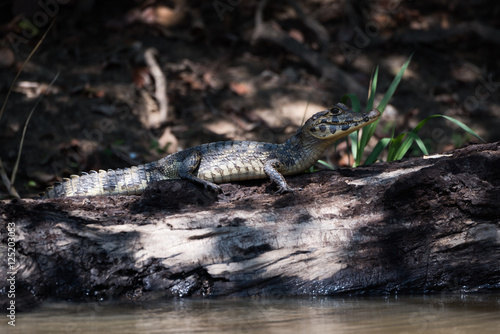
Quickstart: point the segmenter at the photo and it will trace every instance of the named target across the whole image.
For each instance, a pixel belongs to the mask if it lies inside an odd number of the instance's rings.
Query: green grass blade
[[[427,148],[421,138],[417,136],[417,139],[416,137],[415,141],[423,154],[425,155],[429,155]]]
[[[483,139],[478,135],[470,128],[466,125],[460,121],[451,117],[439,114],[435,114],[427,117],[423,120],[417,124],[417,125],[412,131],[412,132],[417,133],[429,120],[434,118],[441,117],[446,119],[452,122],[468,133],[474,136],[480,140],[484,142],[486,141]]]
[[[470,128],[466,125],[458,120],[448,116],[437,114],[429,117],[442,117],[452,122],[471,135],[475,136],[475,137],[484,142],[486,141],[478,135]]]
[[[373,124],[374,126],[370,125],[364,128],[361,135],[361,139],[359,139],[359,131],[349,135],[353,144],[352,147],[352,151],[354,159],[354,163],[353,167],[359,166],[361,163],[362,156],[367,143],[373,134],[377,124]],[[377,67],[371,81],[368,98],[368,104],[367,106],[368,110],[371,110],[373,102],[375,95],[378,77],[378,67]],[[353,106],[353,110],[357,112],[361,112],[361,106],[358,99],[356,95],[352,94],[347,94],[346,97],[350,98]]]
[[[394,138],[391,138],[389,147],[387,161],[392,161],[396,160],[396,156],[398,152],[400,149],[402,141],[406,134],[407,133],[403,133]]]
[[[372,137],[377,126],[379,121],[377,121],[363,128],[361,138],[358,143],[358,150],[359,154],[355,156],[355,160],[354,167],[360,165],[363,153],[368,142]],[[378,79],[378,66],[377,66],[373,75],[370,86],[366,112],[370,111],[373,107],[373,104],[375,96]]]
[[[382,138],[376,145],[371,153],[366,160],[365,159],[364,165],[369,165],[375,162],[380,154],[387,146],[391,140],[390,138]]]
[[[480,140],[484,142],[484,140],[465,124],[451,117],[439,114],[435,114],[427,117],[418,123],[416,127],[410,132],[401,134],[397,137],[391,140],[391,145],[390,143],[387,161],[391,161],[398,160],[402,159],[407,152],[415,140],[419,148],[423,154],[428,155],[429,154],[425,145],[421,139],[417,134],[424,125],[430,120],[434,118],[441,117],[446,119],[452,122],[468,133],[474,136]]]
[[[424,144],[423,143],[416,133],[411,132],[407,132],[405,138],[401,145],[397,150],[395,153],[394,159],[391,161],[398,160],[399,160],[403,158],[412,145],[414,140],[415,141],[420,142],[419,147],[422,149],[423,146],[423,152],[426,152],[423,154],[428,154]]]
[[[361,151],[362,152],[363,152],[370,139],[371,139],[379,123],[380,119],[362,128],[362,133],[359,147]]]
[[[351,147],[351,151],[355,161],[357,161],[358,153],[359,152],[358,147],[359,143],[358,142],[358,131],[356,131],[348,135],[349,139],[350,138],[352,144]],[[352,166],[355,167],[357,166]]]
[[[389,101],[392,97],[403,76],[403,75],[407,68],[410,62],[413,55],[414,54],[412,54],[401,68],[398,73],[393,80],[384,96],[379,104],[377,108],[378,108],[382,114]]]
[[[356,112],[360,112],[361,111],[361,107],[360,102],[358,98],[355,94],[344,94],[341,100],[342,103],[347,104],[348,99],[349,100],[351,101],[352,109],[352,110]]]
[[[368,99],[366,109],[367,112],[371,110],[373,108],[373,104],[376,92],[376,90],[378,79],[378,70],[379,70],[378,66],[377,66],[373,75],[370,86]]]
[[[364,152],[366,146],[373,135],[377,126],[378,126],[379,120],[377,120],[377,121],[362,128],[362,133],[359,145],[358,146],[361,153],[356,161],[356,165],[360,165],[361,164],[362,152]]]
[[[359,150],[359,140],[358,132],[360,131],[357,131],[348,135],[351,140],[351,152],[354,159],[356,161],[358,160],[358,155],[362,155],[362,151]],[[361,110],[361,106],[360,102],[358,98],[355,94],[346,94],[342,97],[341,102],[345,104],[346,104],[348,100],[351,100],[352,110],[356,112],[360,112]],[[350,144],[349,143],[347,139],[346,138],[348,146]],[[356,166],[355,162],[354,168]]]
[[[327,167],[328,168],[332,170],[336,170],[335,169],[333,166],[322,160],[318,160],[317,162],[322,165]]]

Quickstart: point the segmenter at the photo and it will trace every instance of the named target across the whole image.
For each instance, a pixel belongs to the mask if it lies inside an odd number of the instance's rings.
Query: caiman
[[[278,186],[278,193],[297,191],[286,184],[284,176],[298,174],[311,167],[324,153],[328,146],[337,140],[379,119],[381,113],[376,109],[366,112],[354,112],[341,102],[331,108],[317,113],[307,120],[304,125],[297,130],[296,134],[281,144],[251,141],[223,141],[199,145],[167,156],[157,161],[124,169],[92,171],[78,176],[74,175],[51,187],[41,196],[45,198],[54,198],[76,196],[114,195],[123,194],[140,194],[151,183],[162,180],[181,179],[188,180],[219,192],[220,188],[217,184],[244,180],[268,178]]]

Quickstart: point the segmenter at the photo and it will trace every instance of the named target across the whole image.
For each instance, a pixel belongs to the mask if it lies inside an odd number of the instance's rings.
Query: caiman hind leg
[[[273,159],[266,162],[264,166],[264,171],[271,181],[278,185],[277,193],[292,192],[298,190],[302,190],[302,188],[290,188],[287,183],[283,175],[278,170],[283,167],[282,163],[277,159]]]
[[[209,188],[217,192],[221,193],[221,188],[215,184],[206,180],[200,178],[194,175],[195,172],[199,165],[201,161],[201,152],[195,149],[191,154],[184,159],[179,167],[178,174],[181,179],[192,181],[192,182],[202,184],[205,188]]]

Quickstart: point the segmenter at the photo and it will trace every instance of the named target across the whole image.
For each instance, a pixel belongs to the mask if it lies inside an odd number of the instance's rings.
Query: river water
[[[399,333],[500,333],[500,293],[489,294],[414,296],[361,297],[324,297],[269,299],[180,299],[161,302],[128,305],[108,303],[89,303],[81,304],[54,302],[45,304],[33,311],[16,314],[16,327],[8,326],[6,317],[0,325],[0,333],[218,333],[382,333],[386,334]]]

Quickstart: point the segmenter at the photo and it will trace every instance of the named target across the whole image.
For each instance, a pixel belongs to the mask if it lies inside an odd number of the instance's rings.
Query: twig
[[[10,187],[9,191],[10,193],[10,189],[14,189],[13,187],[19,164],[22,152],[22,149],[24,141],[27,128],[30,120],[36,108],[41,100],[42,100],[44,91],[42,92],[30,112],[25,122],[19,147],[17,158],[13,168],[12,174],[10,182]],[[49,90],[57,79],[60,73],[60,71],[58,71],[54,78],[51,82],[46,88],[45,91]]]
[[[261,0],[256,10],[255,19],[255,27],[256,29],[262,25],[263,21],[263,11],[268,2],[268,0]]]
[[[20,197],[15,188],[11,186],[10,180],[9,179],[3,166],[3,164],[0,157],[0,175],[4,184],[11,195],[17,197],[15,198],[20,198]]]
[[[51,23],[48,28],[43,35],[34,48],[23,63],[21,67],[15,77],[8,91],[1,109],[0,110],[0,121],[2,117],[8,100],[12,90],[18,78],[22,72],[25,66],[39,47],[45,38],[55,21],[55,18]]]
[[[309,94],[305,110],[304,111],[302,120],[300,124],[302,125],[300,126],[303,126],[305,122],[308,109],[311,99],[311,95]]]
[[[159,119],[160,123],[167,121],[168,111],[167,81],[167,80],[156,60],[154,55],[158,52],[154,48],[150,48],[145,51],[144,56],[145,61],[155,82],[155,97],[158,103],[159,111]]]
[[[33,55],[41,45],[51,28],[55,22],[55,17],[47,29],[21,66],[9,88],[2,106],[0,110],[0,120],[1,120],[11,93],[14,86],[25,66],[30,60]],[[4,184],[11,195],[17,198],[21,198],[20,197],[13,185],[15,178],[21,153],[21,149],[24,138],[24,130],[23,135],[21,139],[20,150],[18,153],[18,157],[13,171],[11,180],[10,182],[3,165],[2,161],[0,157],[0,175]],[[34,110],[34,108],[28,117],[25,126],[26,127],[30,117]]]

